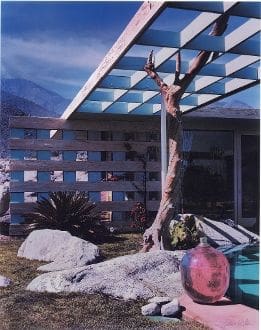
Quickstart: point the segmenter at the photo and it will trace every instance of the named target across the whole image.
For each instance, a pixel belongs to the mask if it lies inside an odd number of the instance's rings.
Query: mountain
[[[39,106],[46,110],[46,115],[53,117],[59,117],[63,112],[67,106],[70,102],[70,100],[64,98],[58,94],[44,88],[38,85],[31,81],[24,79],[1,79],[1,91],[12,95],[15,97],[19,97],[26,100],[34,103],[34,104]],[[42,112],[33,114],[40,116]],[[31,109],[28,109],[29,114],[30,113]]]
[[[1,133],[0,144],[0,153],[2,158],[6,158],[7,154],[8,124],[9,118],[11,116],[29,116],[52,117],[59,117],[63,113],[70,101],[64,98],[58,94],[48,90],[38,85],[31,81],[23,79],[1,79],[1,116],[0,129]]]
[[[222,100],[213,103],[206,107],[211,108],[224,108],[241,109],[253,109],[253,107],[252,107],[246,103],[241,101],[235,100]]]

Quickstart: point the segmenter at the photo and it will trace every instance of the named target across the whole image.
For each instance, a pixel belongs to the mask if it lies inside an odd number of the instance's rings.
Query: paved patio
[[[193,302],[185,293],[180,299],[180,303],[185,309],[183,312],[183,318],[186,320],[194,320],[199,322],[215,330],[238,330],[242,329],[247,330],[257,330],[259,327],[259,311],[241,304],[234,304],[229,300],[225,298],[214,304],[210,305],[200,304]]]

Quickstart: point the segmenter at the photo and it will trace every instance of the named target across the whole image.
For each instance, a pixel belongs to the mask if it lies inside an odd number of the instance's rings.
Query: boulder
[[[8,278],[1,275],[0,276],[0,287],[7,287],[11,284],[11,280]]]
[[[91,294],[96,293],[102,293],[127,300],[141,298],[145,299],[153,297],[157,295],[169,295],[174,297],[183,293],[179,269],[179,262],[172,251],[154,251],[146,253],[139,253],[132,255],[123,256],[95,264],[76,269],[54,272],[43,274],[34,279],[27,287],[28,290],[39,292],[83,292]]]
[[[156,297],[151,298],[147,301],[150,303],[156,303],[160,305],[162,305],[168,303],[172,301],[172,298],[168,297],[169,296],[163,297],[156,296]]]
[[[41,230],[36,230],[30,233],[29,235],[22,244],[18,251],[18,257],[23,257],[32,260],[46,261],[51,262],[49,261],[54,261],[61,251],[66,249],[68,246],[68,242],[72,236],[69,232],[64,231],[47,229]]]
[[[141,310],[142,314],[142,315],[147,316],[153,316],[160,315],[160,311],[161,311],[160,305],[159,305],[156,303],[149,303],[149,304],[142,306]]]
[[[173,299],[172,301],[168,303],[163,305],[161,308],[161,315],[164,316],[169,316],[176,317],[180,310],[180,305],[178,299]]]
[[[68,232],[56,230],[45,229],[43,230],[35,230],[29,235],[18,250],[18,256],[33,260],[48,261],[52,261],[51,263],[39,267],[38,270],[45,271],[55,271],[69,269],[84,266],[97,261],[100,255],[98,247],[91,243],[82,239],[73,236]]]
[[[54,261],[46,265],[40,266],[37,270],[44,271],[56,271],[75,268],[84,266],[93,263],[97,262],[100,256],[99,250],[97,246],[89,242],[79,238],[72,236],[67,242],[66,248],[61,249]]]
[[[9,187],[6,185],[0,185],[0,217],[1,217],[6,214],[9,209],[10,196]]]

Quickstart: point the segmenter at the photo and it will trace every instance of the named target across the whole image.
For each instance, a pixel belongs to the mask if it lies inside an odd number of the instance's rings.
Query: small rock
[[[163,297],[158,296],[154,297],[148,300],[149,303],[156,303],[160,305],[162,305],[168,303],[172,301],[172,298],[166,296],[164,297]]]
[[[141,308],[142,314],[142,315],[147,316],[151,316],[160,315],[160,311],[161,311],[160,305],[159,305],[156,303],[150,303],[146,305]]]
[[[174,298],[170,303],[164,304],[161,308],[161,312],[162,316],[176,316],[179,311],[180,307],[178,299]]]
[[[1,275],[0,276],[0,287],[6,287],[10,285],[11,284],[11,280],[8,278]]]

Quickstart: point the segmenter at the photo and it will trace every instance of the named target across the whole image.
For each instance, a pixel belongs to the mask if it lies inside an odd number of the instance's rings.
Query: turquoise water
[[[230,262],[230,283],[229,288],[226,295],[231,298],[233,302],[237,303],[241,303],[248,306],[258,309],[259,307],[259,245],[244,244],[227,250],[223,250],[223,252],[226,256]]]

